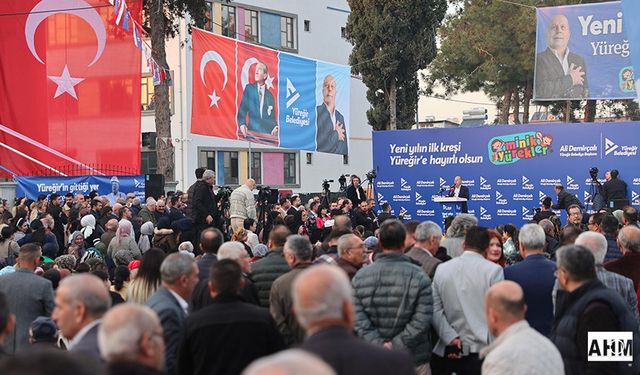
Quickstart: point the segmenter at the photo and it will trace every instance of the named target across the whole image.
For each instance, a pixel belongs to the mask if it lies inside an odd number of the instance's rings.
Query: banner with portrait
[[[624,25],[625,20],[633,23],[633,18],[624,18],[621,2],[612,2],[585,4],[555,7],[537,8],[536,50],[533,100],[541,101],[595,99],[628,99],[637,97],[634,80],[634,71],[632,63],[630,45]]]
[[[198,29],[193,29],[193,44],[192,105],[191,128],[192,133],[230,139],[236,139],[293,149],[348,155],[350,80],[350,67],[328,63],[239,41]]]

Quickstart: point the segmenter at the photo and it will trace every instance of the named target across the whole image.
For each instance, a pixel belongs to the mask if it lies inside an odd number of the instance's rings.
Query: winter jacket
[[[173,230],[169,229],[154,229],[153,241],[153,246],[161,249],[167,254],[174,252],[177,252],[178,246]]]
[[[252,278],[258,291],[261,306],[268,308],[270,307],[269,299],[271,287],[274,281],[280,276],[290,271],[290,268],[284,259],[283,250],[282,248],[275,248],[270,250],[265,257],[252,265]]]

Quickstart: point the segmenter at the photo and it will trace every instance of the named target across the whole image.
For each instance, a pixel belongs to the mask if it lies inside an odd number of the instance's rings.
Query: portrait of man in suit
[[[323,102],[317,108],[317,131],[316,136],[317,146],[316,150],[319,152],[333,153],[347,155],[348,153],[347,135],[344,117],[336,108],[336,103],[337,87],[335,79],[332,75],[328,75],[324,78],[323,85]]]
[[[547,40],[548,48],[537,55],[535,70],[535,83],[534,87],[536,99],[581,98],[588,97],[588,88],[587,73],[584,58],[570,51],[568,47],[569,40],[571,36],[569,22],[565,15],[557,15],[552,18],[547,30]]]
[[[468,201],[470,197],[469,192],[469,188],[463,185],[462,184],[462,180],[460,176],[456,176],[454,179],[454,185],[452,185],[449,191],[448,195],[449,197],[466,198]],[[461,202],[460,205],[461,213],[468,213],[468,207],[467,202]]]
[[[243,137],[247,137],[248,132],[264,133],[275,136],[278,130],[276,122],[276,108],[274,96],[269,90],[266,84],[268,76],[268,69],[266,64],[262,62],[258,62],[254,73],[255,83],[247,84],[244,89],[240,106],[238,110],[237,121],[239,130]]]

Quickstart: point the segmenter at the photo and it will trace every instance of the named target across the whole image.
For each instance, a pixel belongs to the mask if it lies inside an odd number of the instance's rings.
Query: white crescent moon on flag
[[[206,87],[204,76],[204,71],[207,63],[211,61],[215,62],[219,65],[221,69],[224,74],[224,79],[222,91],[225,88],[228,80],[228,72],[226,64],[221,56],[217,52],[213,51],[208,51],[201,57],[200,68],[200,74],[202,82]]]
[[[252,57],[252,58],[247,59],[244,64],[241,73],[241,82],[243,89],[244,89],[249,82],[248,79],[248,73],[251,66],[251,65],[256,64],[259,62],[257,59]]]
[[[65,14],[74,15],[83,19],[90,25],[96,34],[97,42],[97,50],[94,58],[88,66],[92,66],[102,56],[106,41],[106,31],[101,17],[96,10],[83,0],[43,0],[34,6],[27,18],[25,28],[25,34],[27,45],[32,54],[40,63],[44,63],[37,53],[34,43],[34,36],[37,28],[43,20],[54,14]]]

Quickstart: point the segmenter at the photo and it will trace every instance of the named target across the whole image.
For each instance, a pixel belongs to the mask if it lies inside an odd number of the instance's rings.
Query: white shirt
[[[457,197],[458,197],[460,192],[461,186],[457,186],[456,188],[455,186],[454,192],[454,196]]]
[[[563,69],[565,75],[567,75],[569,71],[568,57],[569,53],[569,48],[567,48],[564,56],[563,57],[559,55],[557,51],[553,49],[551,49],[556,57],[559,61],[560,62]]]
[[[261,119],[262,117],[262,111],[264,100],[265,92],[265,88],[264,84],[263,86],[258,85],[259,103],[259,109]]]
[[[68,350],[72,349],[75,345],[82,340],[82,339],[92,328],[101,323],[101,319],[97,319],[88,324],[84,327],[76,334],[72,340],[70,340]]]
[[[188,315],[188,303],[179,295],[170,289],[168,288],[166,289],[175,297],[179,304],[181,308],[182,308],[186,315]]]
[[[325,105],[325,106],[330,115],[330,117],[334,130],[336,129],[336,121],[337,121],[335,112],[335,106],[333,111],[332,112],[326,104]]]

